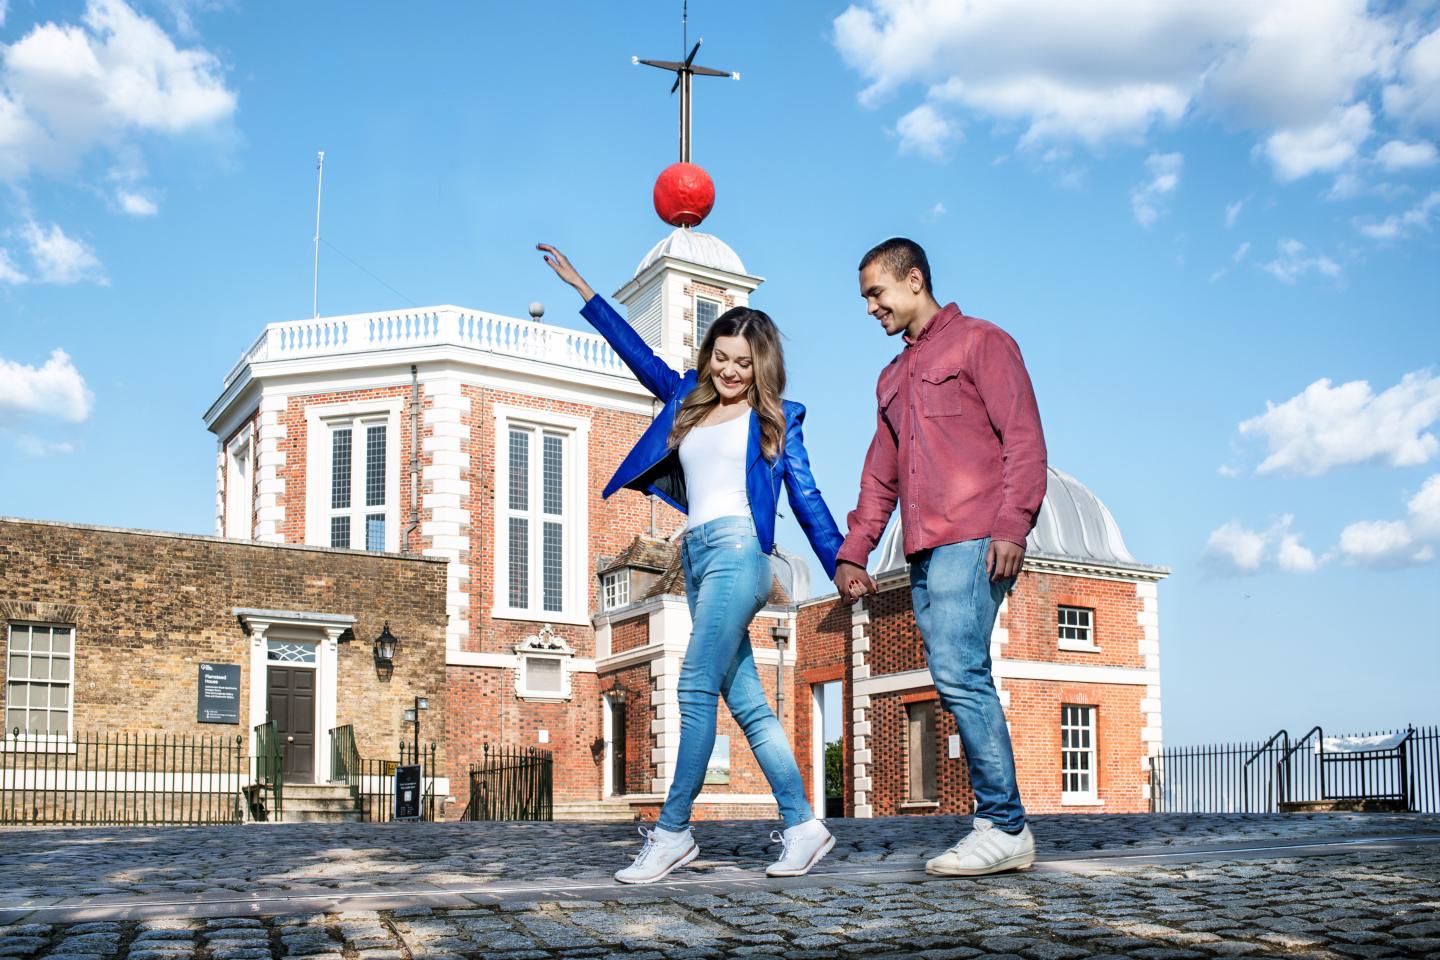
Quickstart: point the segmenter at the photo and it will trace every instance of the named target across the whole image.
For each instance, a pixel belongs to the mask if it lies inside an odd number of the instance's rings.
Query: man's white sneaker
[[[926,863],[926,872],[931,875],[948,876],[977,876],[1024,868],[1031,865],[1035,858],[1034,839],[1028,825],[1017,835],[1007,834],[983,818],[975,818],[973,831],[953,847]]]
[[[835,839],[820,820],[813,819],[787,829],[782,833],[774,830],[771,835],[772,841],[783,844],[780,859],[766,868],[766,876],[800,876],[805,874],[833,848]]]
[[[634,884],[652,883],[661,879],[677,868],[689,863],[698,856],[698,848],[689,828],[677,833],[658,828],[650,830],[640,826],[639,833],[645,840],[644,845],[632,864],[614,874],[616,880],[623,883]]]

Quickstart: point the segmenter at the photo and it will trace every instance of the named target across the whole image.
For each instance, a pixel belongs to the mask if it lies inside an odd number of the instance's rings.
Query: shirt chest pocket
[[[936,368],[919,372],[919,409],[925,417],[940,417],[959,416],[962,412],[962,392],[960,372],[952,368]]]
[[[892,430],[899,431],[898,417],[899,409],[895,402],[898,392],[898,384],[891,386],[880,394],[878,402],[881,415],[890,426]]]

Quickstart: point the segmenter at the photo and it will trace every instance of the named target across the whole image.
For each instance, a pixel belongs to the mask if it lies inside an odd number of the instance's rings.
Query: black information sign
[[[396,767],[394,776],[395,792],[393,820],[420,820],[422,765],[401,765]]]
[[[241,669],[240,665],[201,663],[199,667],[197,720],[202,723],[216,723],[239,724],[240,683]]]

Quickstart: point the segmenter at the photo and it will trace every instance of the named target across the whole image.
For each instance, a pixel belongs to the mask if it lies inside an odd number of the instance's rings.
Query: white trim
[[[1093,795],[1061,793],[1060,805],[1070,807],[1105,807],[1105,801]]]
[[[870,616],[865,601],[861,600],[852,606],[851,613],[852,690],[853,701],[852,740],[853,759],[852,770],[853,788],[852,801],[854,818],[868,818],[874,815],[868,796],[872,785],[867,763],[860,758],[869,758],[868,737],[871,731],[871,724],[868,720],[869,697],[862,685],[870,676],[869,668],[865,655],[869,649],[869,641],[866,629],[870,622]]]
[[[381,399],[336,403],[308,403],[304,409],[307,431],[305,475],[306,479],[306,542],[311,545],[330,546],[331,451],[329,421],[365,417],[384,417],[386,429],[386,457],[385,552],[399,552],[401,519],[400,504],[402,492],[400,469],[402,439],[401,418],[407,398],[395,396]],[[357,505],[351,504],[356,512],[370,512]],[[357,482],[363,483],[363,470],[358,472]],[[359,449],[359,444],[352,441],[352,451]],[[358,535],[362,537],[364,532],[362,523]],[[352,544],[357,534],[352,530]]]
[[[492,406],[495,468],[492,581],[492,617],[499,619],[541,621],[571,625],[590,625],[589,582],[590,567],[588,510],[590,493],[588,475],[589,419],[497,403]],[[509,544],[508,531],[509,462],[508,441],[511,425],[530,427],[538,433],[548,430],[567,434],[564,468],[565,497],[564,530],[564,605],[561,611],[544,611],[540,564],[530,563],[530,608],[511,608],[508,597]],[[538,477],[541,469],[541,444],[535,444],[531,453],[533,469]],[[532,546],[532,557],[541,556],[538,539]],[[531,514],[541,516],[538,503]]]
[[[996,679],[1018,679],[1118,685],[1149,685],[1158,683],[1158,671],[1136,668],[1004,659],[993,661],[992,674]],[[905,690],[926,688],[934,685],[928,668],[880,675],[855,680],[854,693],[876,695]]]
[[[355,624],[354,616],[318,613],[250,610],[237,608],[234,612],[251,633],[249,718],[251,750],[256,748],[253,728],[267,719],[268,665],[266,639],[271,629],[289,639],[301,638],[317,643],[314,783],[326,783],[330,778],[331,730],[337,726],[338,638]]]
[[[9,684],[14,683],[50,683],[50,680],[33,680],[28,677],[22,680],[11,680],[11,663],[14,628],[18,625],[28,628],[43,627],[52,631],[60,629],[69,630],[69,675],[66,681],[67,691],[65,712],[67,732],[62,735],[25,732],[8,742],[27,744],[47,745],[61,748],[58,752],[75,752],[71,742],[74,731],[74,711],[76,692],[78,688],[77,668],[78,660],[78,625],[70,623],[20,618],[6,621],[4,663],[5,677],[0,686],[0,741],[9,738],[11,729],[8,724],[9,698]],[[33,646],[25,655],[33,657]],[[51,712],[47,704],[45,712]],[[30,707],[23,708],[28,712]]]
[[[229,539],[251,539],[254,535],[254,501],[256,490],[256,462],[253,423],[238,433],[227,446],[224,453],[224,527],[220,534]],[[244,489],[238,488],[234,483],[243,462]]]
[[[728,794],[706,793],[702,792],[696,798],[695,803],[725,803],[751,805],[776,805],[777,801],[773,794]]]
[[[283,495],[284,481],[280,474],[287,462],[287,454],[281,447],[288,434],[288,427],[280,422],[280,417],[288,408],[288,398],[261,395],[257,409],[258,431],[256,469],[257,495],[254,538],[263,542],[284,543],[283,527],[286,516],[286,499]]]

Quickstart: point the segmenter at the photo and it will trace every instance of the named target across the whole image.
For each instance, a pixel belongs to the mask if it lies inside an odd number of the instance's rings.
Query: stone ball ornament
[[[713,207],[715,199],[715,186],[710,176],[702,167],[689,163],[679,162],[671,165],[661,172],[655,183],[653,195],[654,207],[661,220],[676,227],[694,227],[703,221]]]

